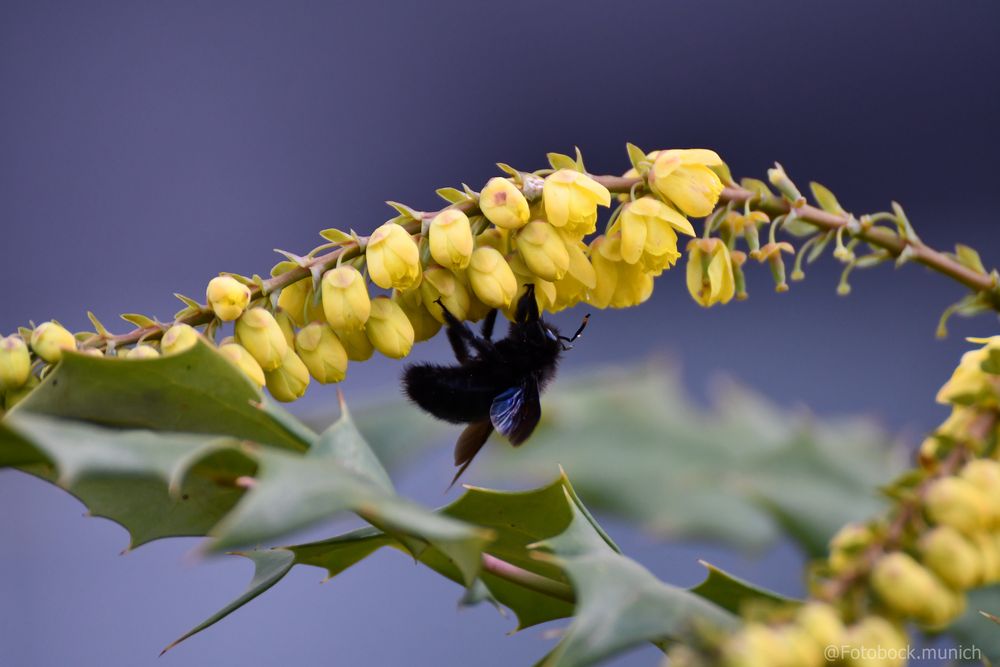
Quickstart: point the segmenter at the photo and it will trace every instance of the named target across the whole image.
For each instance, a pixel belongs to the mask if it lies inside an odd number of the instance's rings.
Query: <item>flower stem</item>
[[[529,571],[488,554],[484,553],[482,557],[482,566],[484,571],[497,577],[538,593],[573,604],[577,601],[572,587],[566,584]]]

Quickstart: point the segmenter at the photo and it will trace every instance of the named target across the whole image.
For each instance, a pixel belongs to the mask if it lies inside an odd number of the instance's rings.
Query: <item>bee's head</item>
[[[568,337],[561,335],[558,329],[542,319],[539,312],[533,284],[528,284],[524,293],[518,302],[516,310],[515,323],[526,327],[526,332],[530,340],[554,353],[565,351],[572,349],[571,343],[580,337],[589,320],[590,314],[586,315],[578,329],[572,337]]]

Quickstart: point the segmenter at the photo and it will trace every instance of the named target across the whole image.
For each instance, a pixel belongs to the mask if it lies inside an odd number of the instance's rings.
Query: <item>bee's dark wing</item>
[[[493,427],[500,433],[508,438],[512,445],[517,446],[523,443],[531,434],[540,420],[541,412],[538,383],[534,378],[529,378],[519,386],[508,389],[500,394],[493,400],[490,410],[490,417]]]

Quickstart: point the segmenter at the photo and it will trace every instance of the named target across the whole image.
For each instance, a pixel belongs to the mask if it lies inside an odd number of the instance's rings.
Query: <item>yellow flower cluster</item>
[[[396,204],[401,216],[377,227],[367,239],[332,229],[323,234],[334,241],[302,258],[290,257],[271,272],[280,287],[265,290],[262,282],[225,273],[207,283],[205,306],[183,299],[202,327],[207,315],[215,318],[201,331],[182,318],[157,338],[150,335],[106,353],[121,359],[140,360],[183,352],[200,339],[215,345],[221,327],[232,322],[232,335],[218,342],[218,350],[257,386],[265,386],[276,399],[289,402],[301,396],[312,380],[322,383],[343,381],[350,361],[364,361],[376,351],[395,359],[408,356],[414,343],[433,337],[444,324],[444,308],[461,320],[478,321],[496,308],[513,318],[513,306],[531,284],[541,311],[556,312],[583,302],[599,308],[623,308],[641,304],[652,295],[654,278],[680,260],[679,236],[695,236],[689,216],[706,216],[714,210],[724,185],[713,168],[723,164],[716,152],[700,149],[674,149],[650,152],[632,191],[613,213],[603,234],[597,234],[599,209],[613,204],[610,190],[583,170],[582,160],[553,163],[553,168],[529,174],[508,170],[509,177],[492,177],[478,194],[470,190],[449,199],[452,204],[435,213],[421,213]],[[0,342],[0,390],[9,395],[32,381],[34,359],[44,368],[59,362],[64,351],[78,349],[77,337],[53,321],[34,328],[29,340],[15,335]],[[709,238],[691,241],[687,281],[697,301],[706,306],[729,301],[735,293],[734,259],[723,240]],[[279,277],[300,266],[310,268],[314,276],[287,283]],[[89,338],[81,352],[105,354],[90,341],[102,338]],[[337,253],[316,258],[317,251],[333,246]],[[317,272],[315,259],[325,260]]]
[[[584,302],[600,308],[634,306],[650,298],[654,278],[680,259],[678,235],[695,235],[687,216],[715,207],[722,181],[706,165],[722,163],[712,151],[662,151],[650,175],[648,193],[625,202],[604,234],[595,236],[599,208],[611,206],[610,190],[582,171],[568,168],[554,169],[543,176],[521,175],[541,183],[527,197],[520,178],[492,177],[476,197],[420,218],[423,233],[411,233],[398,219],[381,225],[363,242],[359,256],[323,273],[318,295],[308,278],[284,287],[277,297],[278,317],[285,312],[293,327],[284,344],[277,319],[261,306],[234,314],[233,310],[246,306],[240,281],[214,279],[208,299],[220,320],[236,320],[236,340],[225,345],[228,356],[258,383],[262,376],[271,393],[281,400],[292,400],[304,392],[310,377],[321,382],[338,382],[345,376],[348,362],[366,360],[376,351],[394,359],[408,355],[414,343],[434,337],[444,322],[444,308],[461,320],[478,321],[496,307],[512,318],[512,307],[529,284],[533,284],[540,309],[553,312]],[[374,285],[391,293],[372,297],[363,270]],[[711,298],[713,303],[730,299],[723,286]],[[275,269],[280,272],[294,267],[286,262]],[[718,269],[712,268],[709,281],[715,279]]]
[[[906,663],[907,636],[902,627],[880,616],[875,615],[867,616],[850,625],[845,625],[836,609],[830,605],[818,602],[810,602],[797,609],[791,618],[779,623],[750,622],[723,643],[720,664],[724,667],[820,667],[824,665],[852,665],[870,667],[895,667]],[[693,656],[687,662],[688,667],[705,664]],[[683,657],[681,661],[672,660],[670,664],[684,667],[685,663]]]

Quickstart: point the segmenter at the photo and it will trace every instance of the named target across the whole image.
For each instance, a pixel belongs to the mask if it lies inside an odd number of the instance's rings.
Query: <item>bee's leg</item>
[[[534,285],[529,283],[525,286],[526,290],[517,303],[515,314],[515,322],[522,323],[537,322],[540,318]]]
[[[447,326],[446,333],[459,363],[466,363],[469,359],[469,345],[482,355],[488,354],[494,349],[491,342],[478,338],[465,323],[457,319],[443,304],[440,298],[435,301],[441,308]]]
[[[497,309],[491,309],[484,319],[481,328],[481,335],[484,340],[488,341],[492,341],[493,332],[498,313]]]

